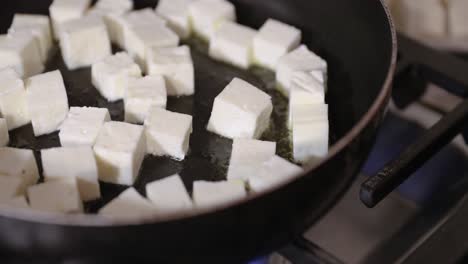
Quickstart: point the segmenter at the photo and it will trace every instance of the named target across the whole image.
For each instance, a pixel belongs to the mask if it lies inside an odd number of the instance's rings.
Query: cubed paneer
[[[260,138],[264,132],[269,126],[270,118],[273,108],[271,97],[267,94],[254,86],[238,78],[234,78],[232,82],[227,86],[221,94],[216,97],[207,129],[209,131],[231,139],[237,138],[254,139]]]
[[[96,9],[104,11],[108,13],[117,14],[123,14],[132,10],[133,8],[133,0],[98,0],[92,9]]]
[[[23,195],[24,194],[23,183],[24,179],[20,177],[12,176],[1,176],[0,174],[0,203],[8,202],[9,201],[15,197],[19,195]]]
[[[166,82],[167,94],[170,96],[184,96],[193,95],[195,91],[195,87],[194,66],[189,46],[182,46],[174,48],[151,48],[147,57],[147,70],[149,75],[161,75],[165,77]]]
[[[253,41],[253,49],[254,63],[272,70],[275,70],[279,59],[286,54],[300,45],[302,35],[300,30],[294,27],[273,19],[268,19],[258,32]]]
[[[168,26],[179,35],[180,38],[185,39],[189,37],[191,33],[190,21],[189,16],[189,6],[193,0],[160,0],[156,9],[156,13],[162,17],[168,22]]]
[[[82,201],[90,201],[98,199],[101,196],[99,187],[97,166],[93,151],[91,147],[64,147],[60,148],[54,148],[42,150],[41,155],[44,178],[46,182],[68,179],[76,179]]]
[[[321,84],[322,84],[326,92],[328,87],[327,87],[326,83],[328,78],[327,77],[328,73],[327,72],[328,69],[324,71],[322,70],[314,70],[310,72],[306,72],[306,74],[309,74],[316,78],[314,79],[317,81]]]
[[[48,134],[57,131],[69,112],[67,95],[63,79],[60,71],[56,70],[29,78],[26,82],[27,103],[35,136],[39,136]]]
[[[122,220],[138,220],[139,218],[143,218],[153,216],[156,214],[156,208],[150,201],[146,199],[142,196],[133,188],[129,188],[121,194],[99,210],[99,214],[106,217]]]
[[[49,17],[44,15],[22,14],[15,14],[11,25],[9,29],[9,33],[20,32],[28,32],[34,36],[39,46],[42,62],[45,63],[49,57],[49,53],[53,45]]]
[[[306,114],[305,118],[310,118],[307,116],[307,112],[311,113],[315,113],[311,118],[315,118],[317,115],[323,117],[328,118],[328,106],[324,102],[323,97],[305,90],[301,89],[293,88],[290,93],[289,102],[289,109],[288,124],[289,128],[292,128],[293,116],[294,113],[304,113]],[[303,118],[302,116],[298,118]]]
[[[146,194],[149,200],[154,204],[157,211],[158,215],[163,216],[170,216],[174,215],[179,214],[183,215],[188,214],[193,207],[192,201],[179,175],[172,175],[174,176],[167,177],[163,179],[152,182],[146,185]]]
[[[152,48],[177,47],[179,44],[179,37],[172,31],[164,25],[158,24],[152,25],[146,25],[130,27],[125,35],[126,36],[125,43],[127,51],[134,57],[139,65],[146,68],[145,64],[147,55],[147,51]]]
[[[468,19],[467,15],[468,7],[468,2],[465,0],[447,0],[448,12],[448,16],[449,26],[448,26],[451,36],[457,38],[464,38],[468,37]]]
[[[272,189],[298,176],[303,172],[302,168],[278,156],[274,156],[260,165],[262,166],[257,173],[257,174],[249,178],[249,187],[252,192],[260,192]]]
[[[179,160],[184,160],[189,148],[190,135],[192,132],[192,116],[184,114],[176,113],[165,110],[158,107],[153,107],[150,111],[148,118],[145,121],[145,125],[147,145],[147,153],[157,156],[169,156]]]
[[[98,166],[99,179],[105,182],[124,185],[132,185],[137,177],[146,152],[146,143],[143,126],[134,125],[126,123],[110,121],[104,124],[99,133],[94,149]]]
[[[15,70],[11,68],[7,68],[0,71],[0,81],[2,84],[0,87],[0,112],[2,116],[6,119],[8,129],[12,130],[25,125],[31,122],[28,107],[27,108],[26,92],[23,81],[18,75]]]
[[[193,199],[195,207],[202,210],[207,210],[214,209],[221,206],[225,206],[239,201],[246,197],[247,194],[244,183],[241,181],[224,181],[216,182],[198,181],[193,182]]]
[[[71,107],[67,116],[60,128],[59,137],[61,146],[66,147],[88,146],[93,147],[95,143],[100,130],[104,123],[111,121],[108,109],[104,108],[84,107]]]
[[[2,118],[0,118],[0,147],[4,147],[8,145],[9,141],[9,134],[6,119]]]
[[[291,90],[297,89],[306,91],[315,95],[320,102],[325,103],[325,96],[327,91],[327,87],[325,85],[324,81],[324,77],[325,73],[320,74],[319,72],[316,71],[312,72],[295,72],[292,77],[291,82]]]
[[[325,72],[327,71],[327,62],[308,49],[306,46],[302,45],[300,47],[289,53],[281,58],[278,63],[276,70],[276,78],[280,89],[288,96],[291,89],[291,84],[295,73],[300,71],[309,72],[319,70]]]
[[[44,71],[44,65],[42,61],[39,46],[34,36],[26,32],[16,32],[8,35],[0,35],[0,69],[11,67],[22,77],[26,78],[40,73]]]
[[[125,117],[125,121],[131,123],[143,123],[147,117],[152,107],[159,107],[165,109],[167,102],[167,95],[165,81],[162,76],[153,75],[137,79],[133,79],[128,82],[125,99],[124,98]]]
[[[19,192],[22,193],[26,190],[27,187],[36,183],[39,179],[39,174],[38,169],[34,155],[32,150],[20,149],[4,147],[0,149],[0,175],[5,175],[3,176],[22,178],[22,184]]]
[[[90,66],[94,63],[98,62],[111,55],[111,45],[106,26],[102,19],[90,16],[66,22],[61,27],[60,41],[59,43],[64,61],[68,69],[72,70]]]
[[[28,203],[24,195],[20,196],[18,196],[7,201],[0,201],[0,207],[3,208],[7,208],[24,209],[28,209],[30,208]]]
[[[223,23],[213,36],[210,41],[209,54],[212,58],[223,61],[246,70],[250,67],[252,60],[252,55],[253,40],[257,32],[251,28],[235,23],[227,21],[228,22]]]
[[[83,210],[83,205],[80,196],[76,179],[67,179],[69,180],[53,181],[40,184],[29,187],[27,192],[31,209],[47,212],[60,213],[81,213]]]
[[[415,0],[407,1],[399,0],[393,4],[393,14],[399,30],[413,37],[420,37],[441,38],[446,36],[447,32],[447,10],[443,3],[451,1],[431,0]]]
[[[321,103],[314,104],[294,104],[289,106],[289,127],[294,129],[293,125],[299,123],[304,123],[312,121],[328,121],[328,105]]]
[[[106,25],[106,26],[111,43],[115,44],[116,45],[121,48],[124,48],[125,43],[124,32],[125,23],[123,17],[123,15],[110,13],[103,16],[103,20]]]
[[[223,22],[228,21],[236,21],[236,13],[234,5],[228,1],[224,0],[199,0],[192,2],[189,6],[189,12],[193,30],[198,36],[203,38],[209,40],[213,37],[215,33],[219,28]]]
[[[122,15],[116,14],[109,14],[104,17],[105,22],[107,26],[112,42],[116,44],[120,47],[126,49],[126,42],[128,31],[130,28],[138,26],[151,26],[157,24],[161,25],[165,25],[166,23],[163,19],[156,15],[156,13],[150,8],[144,8],[146,9],[135,10],[126,14]]]
[[[108,15],[113,15],[112,10],[110,10],[98,9],[94,7],[92,8],[91,8],[86,12],[85,17],[93,17],[98,19],[102,19],[104,23],[106,23],[105,22],[104,18]],[[109,29],[107,28],[110,40],[112,41],[110,34]],[[122,15],[117,13],[117,14],[114,15]],[[107,24],[106,25],[107,27]]]
[[[329,145],[329,124],[328,119],[324,119],[320,120],[316,120],[305,122],[297,122],[293,121],[293,134],[292,138],[293,142],[293,152],[294,160],[301,163],[317,162],[321,158],[325,157],[328,153]],[[294,115],[293,119],[296,117]]]
[[[269,159],[276,154],[276,142],[271,142],[247,139],[234,139],[232,147],[232,151],[227,175],[227,180],[246,180],[250,177],[254,176],[258,169],[261,164]]]
[[[167,25],[166,21],[154,12],[154,10],[150,8],[145,8],[143,9],[135,10],[127,14],[125,14],[124,18],[125,22],[129,28],[142,26]]]
[[[99,92],[104,97],[109,101],[112,102],[123,99],[125,95],[125,89],[130,78],[140,78],[142,74],[140,68],[126,52],[119,52],[112,56],[110,56],[92,65],[91,76],[92,74],[92,82]]]
[[[91,3],[91,0],[54,0],[52,4],[49,8],[49,12],[51,19],[54,32],[55,39],[59,39],[61,29],[61,25],[68,21],[80,18],[84,15],[86,11],[89,7]]]

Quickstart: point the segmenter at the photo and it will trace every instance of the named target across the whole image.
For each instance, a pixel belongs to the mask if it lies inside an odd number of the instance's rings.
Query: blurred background
[[[433,46],[437,48],[460,52],[468,52],[468,1],[464,0],[385,0],[391,11],[395,24],[400,32]]]

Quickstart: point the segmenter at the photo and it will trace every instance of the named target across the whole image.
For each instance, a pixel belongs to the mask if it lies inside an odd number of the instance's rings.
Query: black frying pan
[[[384,113],[390,94],[390,85],[396,59],[396,37],[387,12],[380,1],[370,0],[353,1],[349,0],[270,0],[235,0],[239,22],[258,28],[269,16],[299,27],[304,32],[304,43],[329,62],[329,89],[327,100],[330,106],[331,141],[333,145],[328,158],[316,168],[307,168],[305,175],[282,187],[264,194],[250,197],[248,200],[214,212],[189,218],[160,222],[151,219],[138,222],[111,222],[95,216],[52,216],[28,212],[0,211],[0,248],[23,255],[36,255],[54,257],[85,257],[97,254],[103,257],[112,256],[115,261],[128,258],[134,261],[152,260],[156,263],[190,263],[222,261],[222,263],[243,261],[276,250],[317,221],[340,197],[349,186],[367,156]],[[273,74],[258,70],[245,72],[223,64],[214,62],[205,55],[203,46],[192,42],[196,73],[196,93],[194,97],[169,99],[168,109],[194,115],[194,132],[190,141],[191,153],[184,162],[178,162],[164,158],[147,157],[136,186],[142,193],[147,182],[177,173],[181,174],[190,191],[193,180],[222,180],[230,154],[231,142],[209,133],[205,129],[214,99],[236,75],[264,89],[273,96],[275,104],[272,125],[274,133],[267,133],[265,139],[279,141],[279,155],[288,156],[288,149],[284,125],[286,118],[286,101],[273,90]],[[85,69],[71,72],[66,70],[58,51],[48,64],[48,70],[59,68],[64,76],[71,106],[96,106],[109,108],[113,119],[122,120],[122,103],[109,104],[102,99],[90,83],[90,69]],[[0,27],[5,33],[15,12],[46,13],[51,1],[16,0],[3,2],[0,18]],[[12,146],[39,150],[43,148],[59,146],[57,134],[34,139],[31,127],[24,127],[12,132]],[[88,211],[93,212],[126,188],[102,184],[103,200],[85,205]],[[156,1],[136,1],[136,8],[155,6]]]

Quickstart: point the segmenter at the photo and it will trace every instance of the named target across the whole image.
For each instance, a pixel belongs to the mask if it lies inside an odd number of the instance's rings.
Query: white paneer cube
[[[9,130],[12,130],[25,125],[31,122],[28,107],[27,108],[26,92],[23,81],[18,75],[15,70],[11,68],[7,68],[0,71],[0,81],[2,84],[0,87],[0,112],[7,122],[7,126]]]
[[[179,160],[184,160],[189,148],[190,135],[192,132],[192,116],[168,111],[154,106],[150,111],[149,117],[145,120],[145,125],[147,145],[147,153],[157,156],[169,156]]]
[[[264,162],[268,160],[276,154],[276,142],[270,142],[264,141],[245,139],[234,139],[232,147],[232,151],[227,175],[227,180],[246,180],[250,177],[254,176],[258,170],[259,166]]]
[[[94,148],[98,166],[99,179],[105,182],[124,185],[132,185],[137,177],[146,152],[146,143],[143,126],[134,125],[121,122],[115,122],[111,121],[104,124],[101,129]]]
[[[468,18],[466,14],[468,7],[468,2],[464,0],[447,0],[448,12],[448,16],[449,26],[448,26],[451,36],[457,38],[464,38],[468,37]]]
[[[302,104],[290,105],[289,113],[290,123],[289,121],[290,128],[294,129],[294,125],[298,123],[305,123],[313,121],[328,121],[328,104],[318,103],[316,104]]]
[[[302,89],[298,89],[294,88],[290,93],[289,102],[289,106],[288,127],[292,128],[293,117],[294,113],[305,113],[305,117],[307,118],[307,112],[311,113],[315,113],[313,117],[319,116],[323,117],[328,118],[328,106],[324,102],[323,96],[317,96],[317,94],[311,93]]]
[[[142,218],[153,216],[156,214],[156,208],[150,201],[146,199],[142,196],[133,188],[129,188],[121,194],[99,210],[99,214],[106,217],[122,220],[136,220]]]
[[[276,77],[279,87],[285,94],[289,96],[289,92],[291,89],[291,84],[295,73],[302,71],[309,72],[319,70],[323,72],[327,72],[327,62],[308,49],[306,46],[302,45],[300,47],[284,56],[279,60],[276,70]]]
[[[269,126],[270,118],[273,108],[271,97],[267,94],[254,86],[238,78],[234,78],[232,82],[227,86],[221,94],[216,97],[207,129],[209,131],[228,138],[234,139],[234,138],[257,139],[261,137],[264,132]]]
[[[156,9],[156,13],[162,17],[168,22],[168,26],[179,35],[182,39],[188,38],[191,33],[190,21],[189,16],[189,6],[193,0],[160,0]]]
[[[27,103],[35,136],[39,136],[48,134],[57,131],[61,124],[65,119],[69,110],[68,101],[63,79],[60,71],[56,70],[29,78],[26,82]]]
[[[106,26],[102,19],[91,16],[69,21],[61,26],[60,43],[59,41],[60,47],[64,61],[68,69],[72,70],[90,66],[94,63],[98,62],[111,55],[112,51],[109,37]]]
[[[26,78],[40,73],[44,71],[44,65],[42,61],[39,47],[34,35],[24,32],[15,32],[14,34],[4,35],[0,35],[0,69],[11,67],[22,77]]]
[[[83,205],[81,201],[76,179],[47,182],[29,187],[27,192],[31,209],[47,212],[60,213],[81,213],[83,210]]]
[[[216,182],[198,181],[193,182],[193,200],[196,208],[203,210],[207,210],[214,209],[219,207],[228,205],[239,201],[245,198],[247,194],[244,183],[241,181],[226,181]]]
[[[414,37],[430,37],[435,38],[445,37],[447,32],[447,11],[443,2],[449,2],[451,1],[431,0],[423,0],[401,1],[401,0],[394,3],[393,8],[393,13],[398,29],[405,33]]]
[[[152,75],[154,76],[148,76],[138,79],[130,80],[127,86],[125,100],[124,98],[125,117],[125,121],[131,123],[143,123],[147,117],[152,107],[159,107],[165,109],[167,102],[167,95],[165,81],[162,76]]]
[[[243,69],[247,69],[250,67],[252,60],[252,55],[253,40],[257,32],[251,28],[235,23],[227,21],[221,25],[218,31],[213,36],[210,41],[209,54],[212,58],[234,65]]]
[[[68,179],[76,179],[81,199],[84,201],[90,201],[98,199],[101,196],[99,187],[97,166],[93,151],[91,147],[74,147],[66,148],[53,148],[40,151],[42,161],[44,178],[46,182]]]
[[[13,21],[9,29],[9,33],[20,32],[27,32],[34,35],[39,46],[42,62],[46,62],[49,56],[49,53],[53,45],[52,36],[50,25],[49,17],[44,15],[22,14],[14,14]]]
[[[291,90],[297,89],[306,91],[315,95],[320,102],[325,103],[325,95],[327,91],[324,81],[324,76],[326,73],[319,74],[321,73],[318,70],[313,72],[295,72],[292,77],[291,82]]]
[[[9,201],[15,197],[19,195],[23,195],[24,194],[23,183],[24,180],[22,178],[13,176],[1,176],[0,174],[0,203],[8,202]]]
[[[52,22],[54,33],[55,37],[58,41],[61,29],[61,25],[68,21],[80,18],[84,15],[86,11],[89,7],[91,3],[91,0],[54,0],[52,4],[49,8],[49,12]]]
[[[293,121],[293,134],[292,138],[293,142],[293,150],[294,160],[301,163],[317,162],[321,158],[325,157],[328,153],[329,145],[329,124],[328,119],[324,119],[320,120],[317,120],[305,122],[297,122]]]
[[[165,77],[166,82],[167,94],[170,96],[184,96],[193,95],[195,91],[195,87],[194,66],[189,46],[182,46],[174,48],[151,48],[147,57],[147,71],[149,75],[161,75]]]
[[[319,70],[314,70],[310,72],[306,72],[306,74],[308,74],[312,75],[315,79],[317,81],[324,86],[325,92],[326,92],[328,87],[327,87],[326,83],[328,78],[327,78],[328,76],[327,71]],[[301,73],[303,73],[302,71]]]
[[[103,15],[103,21],[105,22],[110,40],[111,40],[111,43],[116,44],[119,48],[124,48],[125,42],[124,34],[125,22],[123,16],[124,15],[110,13],[108,14]]]
[[[151,26],[157,24],[162,25],[166,25],[166,22],[161,18],[150,8],[146,8],[144,9],[136,10],[123,15],[113,14],[109,14],[104,17],[112,42],[116,44],[120,47],[126,49],[126,41],[129,28],[140,26]]]
[[[66,119],[65,119],[60,128],[59,137],[61,146],[66,147],[88,146],[90,147],[94,146],[100,130],[104,123],[111,121],[108,109],[104,108],[84,107],[71,107]]]
[[[22,182],[19,193],[23,193],[27,187],[36,183],[39,179],[39,174],[38,169],[34,155],[32,150],[20,149],[4,147],[0,149],[0,175],[2,175],[10,177],[14,177],[22,179]]]
[[[228,1],[224,0],[198,0],[190,4],[189,8],[189,12],[193,30],[198,36],[210,41],[211,38],[219,28],[223,22],[228,21],[236,21],[236,13],[234,5]]]
[[[0,201],[0,207],[3,208],[7,208],[24,209],[28,209],[30,208],[25,196],[19,196],[6,201]]]
[[[286,54],[300,45],[302,34],[300,30],[294,27],[273,19],[268,19],[258,32],[253,41],[253,49],[254,63],[272,70],[275,70],[279,59]]]
[[[146,185],[146,194],[148,198],[155,206],[158,214],[162,216],[169,216],[181,214],[184,215],[190,212],[193,207],[192,201],[179,175],[174,175],[163,179],[152,182]]]
[[[143,9],[135,10],[125,15],[124,18],[125,22],[129,28],[143,26],[161,25],[165,25],[167,24],[165,20],[156,14],[153,9],[149,8],[145,8]]]
[[[104,20],[107,15],[111,15],[114,14],[112,10],[99,9],[94,7],[93,7],[86,12],[85,17],[93,17],[98,19],[102,19],[105,24],[107,22]],[[108,30],[109,37],[111,40],[112,41],[109,30],[109,27]],[[122,15],[118,13],[117,13],[114,15]],[[107,27],[107,24],[106,25]]]
[[[6,119],[2,118],[0,118],[0,147],[4,147],[8,145],[9,141],[9,134]]]
[[[128,12],[132,10],[133,8],[133,0],[101,0],[97,1],[93,8],[99,10],[103,11],[107,13],[118,14],[123,14]]]
[[[145,66],[146,59],[148,50],[152,48],[177,47],[179,44],[179,37],[175,33],[165,26],[158,24],[152,25],[146,25],[130,27],[125,35],[126,36],[125,43],[127,51],[131,54],[142,67]]]
[[[252,192],[256,193],[272,189],[291,180],[298,176],[303,172],[302,168],[278,156],[274,156],[262,164],[261,163],[261,167],[255,176],[249,178],[249,187]]]
[[[119,52],[112,56],[110,56],[92,65],[91,72],[93,85],[97,88],[101,95],[111,102],[123,99],[125,95],[125,92],[129,79],[141,77],[142,73],[140,68],[126,52]]]

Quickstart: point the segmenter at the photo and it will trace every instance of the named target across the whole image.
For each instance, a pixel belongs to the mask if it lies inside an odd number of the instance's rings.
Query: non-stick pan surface
[[[242,260],[275,249],[312,224],[335,202],[346,189],[367,155],[388,99],[390,76],[393,70],[396,52],[394,34],[386,12],[380,2],[375,0],[359,1],[278,0],[267,1],[235,0],[238,18],[241,23],[257,28],[269,17],[275,18],[302,28],[305,44],[329,62],[329,73],[327,101],[330,107],[331,142],[334,146],[328,159],[320,166],[294,182],[282,188],[240,204],[211,213],[190,218],[161,222],[150,220],[139,223],[111,223],[95,217],[78,217],[74,216],[54,217],[2,211],[0,219],[0,247],[22,253],[60,256],[123,255],[141,259],[153,259],[163,262],[176,262],[226,258],[231,261]],[[232,142],[205,131],[214,99],[235,76],[245,79],[272,95],[275,107],[270,130],[263,138],[278,142],[278,154],[289,159],[290,149],[286,126],[287,100],[274,89],[274,73],[259,69],[245,71],[211,60],[206,54],[206,44],[190,39],[196,72],[196,95],[189,97],[169,98],[168,109],[194,116],[194,131],[190,141],[190,153],[184,161],[175,161],[168,158],[146,157],[135,187],[144,194],[145,183],[179,173],[190,191],[194,180],[224,180]],[[47,64],[47,70],[60,69],[63,74],[71,106],[87,106],[108,107],[113,120],[123,120],[123,103],[106,103],[91,84],[90,68],[68,72],[58,50]],[[57,133],[37,138],[33,137],[31,125],[11,132],[11,146],[37,150],[60,146]],[[0,13],[0,27],[5,33],[15,12],[46,13],[50,1],[17,0],[5,2]],[[86,204],[86,211],[93,213],[127,187],[101,183],[102,200]],[[136,8],[155,6],[156,1],[136,1]]]

